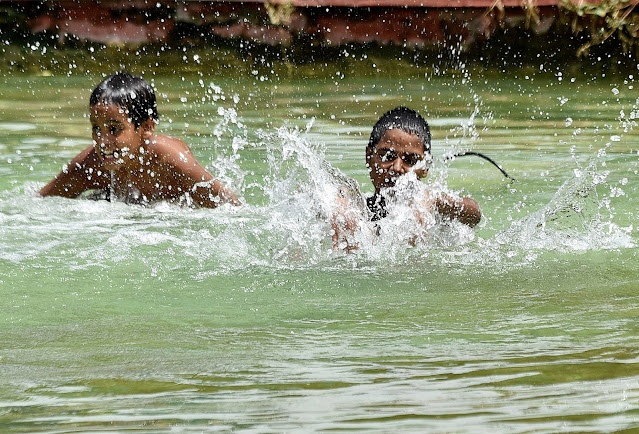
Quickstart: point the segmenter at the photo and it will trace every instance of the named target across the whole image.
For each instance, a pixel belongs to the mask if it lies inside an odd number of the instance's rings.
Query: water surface
[[[612,431],[639,427],[639,330],[638,199],[637,91],[632,76],[592,77],[518,71],[497,73],[473,69],[408,74],[383,78],[341,73],[332,77],[253,75],[241,79],[192,73],[147,75],[159,92],[160,132],[181,137],[190,144],[197,158],[243,197],[245,207],[201,210],[162,204],[146,207],[81,199],[39,198],[36,192],[91,140],[86,105],[99,76],[6,76],[0,79],[0,335],[0,430],[5,431],[169,430],[308,431]],[[383,112],[402,103],[418,110],[431,122],[435,160],[427,184],[478,199],[485,218],[474,231],[453,226],[412,248],[401,240],[401,227],[350,256],[332,249],[324,193],[342,180],[330,167],[355,180],[365,195],[373,192],[364,165],[364,147],[373,124]],[[510,184],[491,165],[470,156],[443,163],[442,157],[460,150],[482,151],[500,162],[518,181]]]

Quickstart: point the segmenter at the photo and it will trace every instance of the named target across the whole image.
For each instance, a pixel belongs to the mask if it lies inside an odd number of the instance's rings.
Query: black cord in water
[[[449,156],[445,157],[444,161],[448,161],[457,157],[468,156],[477,156],[486,160],[493,164],[496,168],[497,167],[504,176],[512,181],[516,180],[511,176],[496,162],[491,158],[481,153],[472,151],[467,151],[459,153]]]

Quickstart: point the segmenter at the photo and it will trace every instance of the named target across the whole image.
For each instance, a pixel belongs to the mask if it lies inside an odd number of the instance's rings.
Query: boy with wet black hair
[[[394,187],[400,177],[411,172],[419,178],[426,177],[432,160],[431,149],[431,136],[428,124],[417,112],[402,106],[391,110],[382,115],[373,128],[366,150],[366,165],[375,190],[374,195],[366,199],[370,221],[378,221],[388,216],[387,199],[395,193]],[[478,203],[469,197],[455,198],[444,193],[433,197],[428,193],[421,203],[449,220],[456,220],[473,228],[479,223],[481,216]],[[346,211],[349,205],[347,199],[341,197],[338,201],[340,209],[333,218],[333,241],[336,248],[344,241],[345,232],[352,234],[358,227],[356,220]],[[416,211],[417,219],[423,224],[422,214]],[[357,248],[347,243],[346,251]]]
[[[402,106],[387,112],[380,118],[373,128],[366,151],[366,163],[371,180],[375,188],[375,194],[366,200],[368,207],[372,214],[371,219],[375,221],[385,217],[387,213],[384,195],[381,190],[392,188],[399,177],[411,171],[415,173],[418,178],[423,178],[427,176],[430,164],[432,162],[430,129],[423,117],[413,110]],[[447,195],[442,195],[435,198],[434,203],[435,208],[438,213],[453,220],[457,220],[473,228],[481,220],[481,215],[477,201],[467,197],[455,199]]]
[[[108,77],[99,83],[92,93],[89,102],[90,108],[99,103],[108,104],[113,104],[125,109],[136,129],[147,119],[151,118],[158,124],[159,118],[155,93],[150,84],[143,78],[131,75],[125,72],[119,72]]]
[[[376,221],[387,216],[386,201],[380,189],[393,187],[398,176],[405,173],[412,168],[419,178],[426,176],[428,170],[427,167],[432,159],[431,152],[431,136],[428,124],[418,113],[408,108],[401,106],[384,113],[374,126],[366,150],[366,165],[375,189],[375,194],[367,199],[367,205],[371,213],[371,220]],[[409,149],[405,149],[401,156],[389,140],[389,134],[396,136],[412,136],[416,139]],[[382,146],[377,146],[382,141]]]
[[[104,79],[95,89],[90,98],[90,118],[92,129],[93,145],[88,147],[72,160],[69,165],[40,191],[41,196],[60,196],[73,198],[88,190],[100,190],[111,199],[110,194],[128,203],[149,203],[163,200],[211,208],[227,202],[236,205],[240,204],[235,194],[214,178],[193,156],[189,147],[182,140],[155,134],[155,127],[159,119],[155,94],[150,84],[143,79],[121,71]]]
[[[420,114],[413,110],[404,106],[399,106],[383,114],[374,126],[371,133],[368,144],[369,149],[374,150],[376,146],[380,141],[383,135],[390,129],[398,128],[417,136],[423,144],[425,153],[429,153],[431,148],[431,136],[430,129],[426,121]]]

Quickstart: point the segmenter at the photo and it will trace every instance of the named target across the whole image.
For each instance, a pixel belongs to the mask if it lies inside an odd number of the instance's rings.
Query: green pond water
[[[165,204],[143,207],[85,199],[39,198],[36,192],[91,141],[87,107],[90,92],[101,78],[97,73],[44,76],[5,73],[0,82],[0,431],[74,432],[101,430],[292,432],[296,431],[435,432],[506,432],[609,431],[639,428],[639,176],[639,85],[629,75],[586,76],[522,70],[488,73],[478,69],[437,71],[417,68],[381,77],[362,74],[274,75],[267,71],[209,76],[205,71],[145,74],[157,89],[161,119],[157,131],[183,138],[203,164],[238,192],[246,206],[238,208],[185,209]],[[476,198],[485,217],[475,230],[447,226],[412,248],[405,241],[402,224],[386,223],[385,232],[351,256],[332,250],[326,193],[345,176],[356,179],[364,195],[373,192],[364,165],[364,149],[373,124],[383,112],[403,103],[421,112],[431,123],[435,163],[425,183]],[[459,150],[481,151],[497,160],[518,181],[509,184],[495,168],[474,156],[443,162],[441,157]]]

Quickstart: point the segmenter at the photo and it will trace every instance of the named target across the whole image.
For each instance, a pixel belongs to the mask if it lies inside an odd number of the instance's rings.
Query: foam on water
[[[330,217],[335,209],[334,199],[340,187],[347,184],[353,197],[362,196],[356,184],[326,163],[318,149],[301,139],[298,133],[282,129],[269,137],[269,161],[271,172],[263,187],[270,200],[264,205],[250,205],[240,208],[224,206],[214,211],[182,208],[164,203],[148,207],[98,201],[35,197],[36,185],[28,185],[22,194],[3,193],[0,232],[2,259],[18,263],[37,257],[64,258],[73,253],[70,265],[87,267],[98,264],[107,267],[136,260],[142,251],[153,251],[168,268],[180,265],[174,254],[209,269],[230,270],[253,266],[276,268],[301,267],[347,261],[406,263],[415,259],[434,258],[461,263],[526,263],[546,251],[578,252],[591,250],[635,247],[629,231],[602,217],[595,187],[604,180],[591,169],[579,173],[565,183],[549,203],[490,238],[477,237],[474,231],[461,224],[445,224],[432,216],[425,229],[417,220],[406,198],[419,196],[427,188],[445,190],[445,186],[424,184],[407,176],[399,185],[400,192],[389,216],[376,224],[365,221],[363,207],[356,210],[362,217],[360,228],[354,236],[360,248],[351,256],[332,249]]]
[[[36,125],[30,123],[16,122],[0,122],[0,131],[4,131],[19,132],[32,130],[36,128]]]
[[[161,203],[144,206],[84,199],[38,198],[39,185],[31,183],[0,194],[0,258],[17,264],[40,257],[60,261],[69,257],[67,249],[73,249],[69,265],[75,267],[108,267],[133,261],[153,253],[158,258],[154,265],[156,272],[162,268],[194,267],[205,273],[225,272],[250,267],[291,268],[314,266],[337,267],[380,263],[407,264],[427,258],[431,261],[464,265],[480,263],[498,268],[530,264],[547,251],[576,252],[635,247],[630,228],[616,226],[608,195],[600,199],[598,189],[606,187],[607,173],[594,163],[585,168],[577,167],[548,203],[543,204],[526,216],[511,222],[509,227],[491,227],[490,219],[474,230],[458,223],[445,222],[421,203],[427,193],[462,195],[448,187],[446,166],[435,163],[435,174],[423,182],[411,174],[400,179],[389,198],[389,216],[377,222],[370,222],[364,198],[357,182],[330,165],[326,159],[324,144],[309,142],[312,120],[304,131],[286,126],[258,134],[258,140],[251,141],[245,127],[234,110],[222,110],[220,122],[215,129],[215,145],[224,140],[232,142],[229,151],[219,153],[209,168],[239,193],[245,205],[238,208],[226,205],[212,211]],[[349,240],[359,248],[350,254],[333,247],[331,222],[338,209],[337,197],[346,197],[358,228]],[[265,156],[266,174],[252,183],[245,182],[249,174],[242,168],[245,151],[262,152]],[[476,108],[460,136],[475,135]],[[248,190],[261,192],[255,202]],[[484,228],[496,234],[486,237],[481,236]]]

